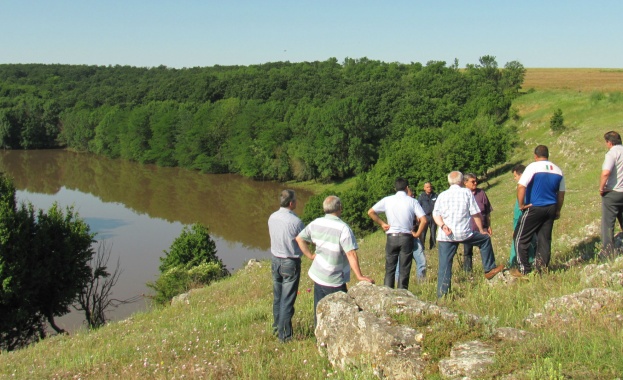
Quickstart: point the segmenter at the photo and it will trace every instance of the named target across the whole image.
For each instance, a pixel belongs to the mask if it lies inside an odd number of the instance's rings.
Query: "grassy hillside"
[[[535,331],[522,322],[530,312],[540,310],[548,299],[584,289],[579,280],[579,268],[564,269],[563,262],[599,248],[600,201],[597,189],[601,164],[606,150],[602,137],[607,130],[623,131],[623,101],[622,71],[544,70],[528,70],[525,89],[535,88],[513,102],[519,118],[510,122],[518,127],[519,141],[512,158],[507,164],[494,170],[491,179],[484,186],[495,209],[492,215],[494,248],[498,262],[506,261],[512,233],[511,228],[515,184],[509,171],[514,163],[531,163],[533,149],[538,144],[549,145],[551,160],[560,166],[566,175],[567,195],[561,218],[554,227],[552,271],[542,277],[534,276],[528,282],[492,287],[486,284],[476,254],[474,278],[459,274],[457,254],[452,296],[441,303],[450,308],[493,317],[493,327],[509,326],[533,331],[536,337],[524,343],[500,344],[492,377],[519,372],[518,378],[614,378],[623,376],[623,332],[620,325],[612,325],[605,319],[585,317],[580,324]],[[271,335],[272,314],[271,310],[272,294],[270,266],[264,262],[261,268],[243,269],[230,278],[193,293],[189,305],[170,307],[136,315],[127,320],[111,324],[99,330],[52,338],[25,350],[0,354],[0,378],[214,378],[276,379],[315,378],[373,378],[369,369],[354,369],[347,373],[337,372],[318,354],[313,333],[313,285],[305,274],[302,278],[294,321],[296,340],[284,345]],[[427,377],[438,378],[436,362],[448,354],[451,343],[466,337],[488,338],[486,329],[471,332],[467,326],[449,325],[426,333],[422,348],[430,357]],[[385,239],[382,233],[375,233],[361,241],[360,258],[364,273],[382,283]],[[413,281],[409,290],[424,300],[435,302],[437,250],[427,252],[429,279],[420,285]],[[549,118],[558,107],[563,111],[566,129],[561,135],[549,131]],[[596,81],[593,75],[619,78],[615,86],[608,80]],[[421,321],[407,321],[420,329],[424,329]],[[571,77],[573,81],[561,83],[562,79]],[[304,273],[310,265],[304,260]]]

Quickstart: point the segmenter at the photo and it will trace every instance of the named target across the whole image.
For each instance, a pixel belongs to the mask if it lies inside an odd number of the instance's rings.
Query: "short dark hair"
[[[295,199],[295,192],[292,190],[286,189],[281,192],[280,197],[280,206],[283,207],[288,207],[292,201],[293,202]]]
[[[525,170],[526,166],[522,164],[516,164],[512,169],[512,173],[514,173],[523,174],[524,170]]]
[[[535,148],[534,153],[535,155],[540,158],[549,158],[549,152],[547,146],[543,145],[539,145]]]
[[[622,142],[620,134],[614,131],[610,131],[606,133],[605,132],[604,137],[605,141],[612,143],[614,145],[620,145],[623,143]]]
[[[395,184],[395,190],[398,191],[406,191],[406,189],[409,185],[408,180],[400,177],[396,179]]]

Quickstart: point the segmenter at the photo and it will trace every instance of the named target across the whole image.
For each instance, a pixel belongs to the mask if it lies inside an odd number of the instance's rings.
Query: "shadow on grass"
[[[509,162],[493,169],[487,173],[485,178],[479,179],[487,186],[485,190],[488,191],[493,188],[499,185],[499,182],[492,184],[488,181],[495,179],[499,176],[504,175],[508,175],[512,169],[515,165],[523,163],[523,161],[517,161],[513,162]]]
[[[553,265],[550,265],[550,270],[565,270],[572,266],[576,266],[581,263],[588,263],[597,259],[597,254],[599,251],[601,240],[598,236],[592,236],[582,241],[576,245],[564,255],[561,257],[561,261]]]

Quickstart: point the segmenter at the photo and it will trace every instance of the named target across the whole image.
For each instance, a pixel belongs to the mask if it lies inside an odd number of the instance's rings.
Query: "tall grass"
[[[490,372],[492,378],[512,373],[525,379],[594,378],[610,379],[623,376],[623,328],[604,316],[582,316],[577,322],[534,329],[523,322],[530,313],[541,310],[548,299],[576,292],[586,287],[580,281],[580,268],[568,269],[563,265],[567,260],[599,250],[600,201],[598,191],[598,177],[606,149],[602,137],[607,130],[623,131],[622,93],[603,91],[603,95],[571,90],[537,90],[519,98],[513,103],[519,118],[509,121],[517,126],[520,141],[507,164],[496,168],[484,187],[494,207],[492,215],[493,243],[498,263],[507,261],[512,233],[512,213],[516,186],[508,170],[517,162],[532,162],[532,151],[537,144],[548,144],[552,161],[561,167],[566,176],[567,192],[561,219],[554,224],[551,272],[520,283],[492,285],[485,280],[476,254],[474,272],[471,276],[460,272],[461,252],[455,258],[452,296],[439,303],[452,309],[489,317],[486,323],[475,325],[395,315],[396,323],[406,323],[425,333],[423,351],[428,359],[427,378],[439,378],[437,361],[447,355],[453,342],[475,339],[486,340],[496,347],[496,361]],[[73,378],[137,378],[272,379],[325,378],[366,379],[374,377],[370,368],[353,368],[345,372],[337,371],[318,353],[313,332],[313,286],[306,274],[310,262],[304,259],[303,272],[294,320],[295,340],[281,345],[272,334],[272,292],[270,266],[266,261],[261,268],[238,271],[231,277],[194,292],[188,304],[161,308],[135,315],[127,320],[110,324],[94,332],[80,331],[70,336],[56,336],[20,351],[0,354],[0,378],[36,379]],[[360,241],[360,261],[363,273],[383,282],[385,236],[378,231]],[[423,300],[436,302],[437,252],[427,250],[428,278],[421,283],[411,282],[410,291]],[[519,327],[533,333],[524,342],[496,342],[491,336],[494,327]],[[556,108],[562,109],[567,129],[561,134],[551,133],[548,121]]]

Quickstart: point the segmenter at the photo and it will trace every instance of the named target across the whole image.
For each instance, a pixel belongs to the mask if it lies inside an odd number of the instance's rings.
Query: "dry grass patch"
[[[525,80],[522,88],[526,90],[530,89],[541,90],[570,90],[582,92],[588,92],[597,91],[610,92],[623,91],[623,69],[606,69],[588,68],[574,69],[552,68],[529,68],[526,72]]]

